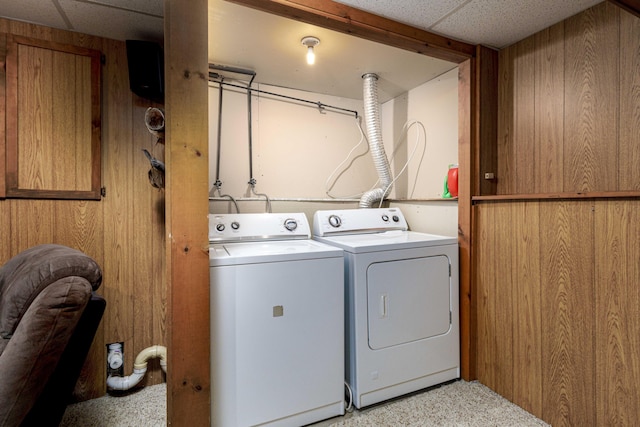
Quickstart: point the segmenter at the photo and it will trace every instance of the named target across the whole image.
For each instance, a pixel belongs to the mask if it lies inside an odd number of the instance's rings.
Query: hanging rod
[[[216,73],[209,72],[209,81],[211,82],[229,86],[249,91],[250,92],[255,92],[272,96],[279,97],[295,101],[314,105],[321,111],[328,108],[334,110],[346,112],[354,115],[356,119],[359,117],[358,112],[354,110],[347,109],[330,105],[317,101],[311,101],[295,97],[271,92],[243,86],[219,80],[220,76]]]
[[[236,67],[218,64],[210,63],[208,65],[209,70],[216,70],[225,71],[230,73],[247,75],[248,76],[252,76],[247,86],[251,86],[256,76],[256,72],[252,70]],[[215,72],[209,71],[209,81],[213,77],[221,79],[225,77]]]

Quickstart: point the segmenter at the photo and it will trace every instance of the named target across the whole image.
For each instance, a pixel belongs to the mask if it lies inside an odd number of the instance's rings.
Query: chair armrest
[[[84,277],[94,290],[100,286],[102,279],[102,273],[100,267],[92,258],[80,251],[62,245],[52,244],[44,244],[27,249],[12,258],[0,268],[0,338],[9,339],[29,306],[42,290],[57,280],[70,276]],[[0,353],[3,349],[0,345]]]
[[[0,425],[19,425],[34,404],[55,368],[91,296],[92,286],[85,278],[74,276],[58,279],[42,290],[25,312],[0,357],[0,374],[2,378],[0,382]]]

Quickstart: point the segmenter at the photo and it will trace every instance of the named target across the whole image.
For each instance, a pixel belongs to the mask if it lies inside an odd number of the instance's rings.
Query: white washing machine
[[[210,228],[211,342],[212,398],[211,424],[218,427],[249,426],[299,426],[344,414],[344,280],[342,250],[312,240],[308,221],[303,213],[277,214],[210,214],[209,218]]]
[[[456,238],[409,231],[405,218],[398,208],[361,209],[317,211],[314,216],[314,239],[343,249],[345,257],[345,377],[352,391],[354,405],[359,408],[460,377],[458,249]]]

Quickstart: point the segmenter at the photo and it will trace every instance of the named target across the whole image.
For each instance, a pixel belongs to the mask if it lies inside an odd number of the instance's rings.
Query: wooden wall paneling
[[[123,42],[105,39],[6,20],[0,18],[0,32],[52,42],[85,47],[103,52],[107,61],[103,68],[103,119],[106,126],[102,128],[103,144],[103,183],[107,191],[106,197],[100,201],[41,200],[13,199],[0,200],[0,234],[8,244],[0,247],[0,263],[26,248],[41,243],[55,242],[77,247],[95,258],[102,267],[104,278],[100,291],[107,300],[107,309],[75,391],[75,399],[82,400],[101,396],[105,394],[106,356],[105,344],[114,341],[125,341],[125,374],[130,374],[137,349],[134,340],[134,329],[143,319],[153,324],[143,323],[144,334],[151,335],[154,343],[164,338],[166,293],[164,239],[164,214],[163,195],[152,189],[148,201],[134,200],[139,194],[135,192],[135,172],[141,173],[140,186],[147,185],[146,169],[135,170],[137,162],[146,162],[132,131],[132,95],[129,89],[125,46]],[[154,286],[144,289],[147,293],[141,302],[136,299],[137,285],[134,275],[136,270],[150,272],[147,281]],[[137,236],[153,236],[149,254],[135,259]],[[131,212],[135,202],[136,208],[146,212],[148,221],[134,221],[135,215]],[[160,369],[153,366],[151,374],[153,381],[160,382],[159,375],[152,375]],[[71,86],[60,86],[60,93],[70,90]],[[75,147],[84,154],[87,146]],[[139,105],[137,115],[147,107]],[[86,68],[82,67],[75,72],[86,72]]]
[[[35,25],[30,24],[26,22],[9,20],[7,21],[7,33],[43,40],[52,40],[60,32],[50,27]]]
[[[607,1],[565,20],[565,102],[564,191],[569,192],[602,191],[615,191],[619,188],[617,182],[618,152],[618,90],[619,78],[618,19],[620,11]]]
[[[77,190],[78,180],[83,174],[78,175],[75,167],[69,167],[76,163],[76,147],[78,143],[76,139],[76,132],[80,131],[81,127],[71,125],[80,122],[76,121],[76,110],[75,106],[76,96],[75,86],[79,79],[76,73],[76,61],[71,55],[61,52],[51,51],[51,80],[57,83],[53,84],[51,97],[52,103],[50,120],[52,128],[48,144],[52,155],[47,159],[63,158],[68,167],[59,168],[48,168],[52,173],[50,189],[60,190],[65,189]],[[90,156],[86,159],[90,165]],[[56,157],[52,153],[57,153]]]
[[[638,239],[640,235],[640,201],[636,200],[600,201],[596,205],[595,258],[596,290],[596,346],[596,356],[597,425],[606,426],[635,426],[640,418],[640,387],[640,294],[638,280],[640,273],[640,243]]]
[[[564,126],[563,120],[564,102],[564,23],[561,22],[534,35],[536,48],[535,57],[535,127],[534,131],[535,139],[535,166],[533,184],[533,193],[557,193],[563,191],[563,148]]]
[[[166,251],[165,232],[164,222],[165,220],[165,197],[164,192],[157,191],[152,194],[152,203],[153,209],[151,219],[154,226],[152,232],[153,239],[152,244],[152,252],[154,255],[152,258],[152,289],[153,297],[151,310],[153,314],[152,335],[156,344],[167,346],[166,331],[167,333],[167,290],[166,259],[164,255]],[[152,372],[151,380],[155,383],[160,383],[167,377],[159,368]]]
[[[16,63],[15,76],[17,84],[15,95],[10,91],[10,99],[17,112],[17,147],[8,154],[12,154],[8,161],[9,175],[15,175],[15,188],[21,188],[38,190],[53,189],[53,168],[48,167],[48,163],[55,158],[52,144],[53,130],[51,113],[53,109],[51,92],[53,84],[52,66],[53,68],[52,51],[21,44],[9,45],[9,48],[15,47],[15,59]],[[10,85],[7,90],[13,90]],[[17,170],[12,169],[17,164]]]
[[[122,41],[105,41],[103,49],[106,59],[103,91],[105,102],[103,126],[103,184],[106,189],[106,195],[102,201],[104,212],[104,246],[105,250],[103,290],[107,305],[103,321],[105,332],[105,344],[116,342],[124,342],[124,368],[126,372],[132,369],[136,349],[133,341],[135,324],[134,323],[135,297],[137,290],[134,280],[134,269],[144,267],[133,264],[136,241],[147,230],[135,230],[132,219],[134,194],[132,190],[133,161],[132,124],[132,100],[126,67],[126,50]]]
[[[54,214],[53,221],[53,234],[52,238],[55,242],[75,248],[84,252],[100,263],[104,256],[103,244],[104,234],[102,227],[103,217],[102,207],[100,203],[95,201],[68,201],[52,201],[52,210]]]
[[[12,210],[11,215],[12,223],[11,221],[12,239],[11,243],[12,251],[12,256],[35,245],[54,242],[53,238],[54,216],[55,214],[53,201],[41,200],[16,200],[11,202]]]
[[[485,173],[491,173],[496,174],[498,165],[497,148],[498,80],[498,51],[482,46],[478,46],[476,52],[476,61],[477,65],[476,82],[475,118],[480,149],[474,151],[477,157],[473,177],[473,195],[495,195],[497,191],[497,183],[495,179],[485,179]]]
[[[497,204],[494,211],[495,231],[495,237],[494,246],[490,253],[495,257],[496,278],[494,315],[495,319],[496,338],[492,362],[496,371],[495,383],[497,392],[509,400],[513,400],[513,327],[514,323],[513,300],[514,270],[512,266],[516,248],[513,237],[517,231],[514,227],[514,212],[510,204]],[[500,254],[496,254],[496,247],[499,247]]]
[[[515,190],[514,180],[515,166],[515,155],[513,147],[514,129],[514,47],[508,47],[499,51],[498,60],[498,111],[497,118],[498,124],[497,139],[497,170],[495,175],[497,190],[497,194],[513,194]]]
[[[166,177],[166,218],[168,285],[168,325],[167,334],[169,367],[167,378],[167,425],[188,426],[205,426],[210,424],[211,392],[210,341],[210,310],[208,238],[208,77],[207,45],[208,27],[207,15],[208,5],[206,0],[178,0],[164,3],[166,99],[165,104],[167,119],[165,156],[168,173]]]
[[[619,119],[620,127],[619,164],[618,168],[619,190],[640,190],[640,139],[640,85],[640,18],[630,14],[620,12],[620,19],[620,108]]]
[[[135,97],[132,112],[133,183],[132,188],[133,195],[132,217],[134,230],[147,230],[143,235],[135,233],[135,248],[133,255],[135,265],[142,267],[133,269],[133,280],[136,289],[135,296],[135,303],[136,309],[134,314],[133,345],[132,354],[136,355],[145,348],[155,345],[165,345],[164,337],[155,335],[155,325],[162,317],[162,313],[156,313],[155,299],[156,295],[155,289],[159,286],[164,286],[164,282],[155,282],[156,276],[154,272],[154,257],[164,253],[164,248],[158,248],[154,244],[157,238],[158,227],[154,227],[155,194],[162,190],[152,187],[148,178],[149,162],[141,149],[146,149],[153,154],[157,151],[154,147],[156,140],[147,130],[144,119],[149,102]],[[157,384],[162,381],[158,360],[150,360],[148,364],[148,370],[143,381],[146,385]]]
[[[458,222],[460,308],[460,343],[461,377],[466,380],[476,379],[476,333],[475,304],[476,298],[473,283],[472,253],[473,231],[472,206],[471,197],[477,189],[475,185],[478,170],[472,156],[477,152],[474,127],[475,114],[472,114],[474,102],[474,59],[469,59],[459,65],[458,72],[458,151],[459,173]]]
[[[594,220],[591,202],[564,201],[540,204],[541,229],[540,244],[542,275],[541,303],[543,372],[543,419],[554,426],[587,426],[596,425],[595,388],[595,370],[594,271],[593,246]]]
[[[535,98],[535,58],[535,38],[529,37],[512,46],[514,54],[513,58],[514,66],[514,89],[513,93],[514,99],[514,120],[512,144],[513,162],[513,169],[514,193],[533,193],[536,167],[535,127],[536,119],[534,104]]]
[[[6,194],[5,170],[6,160],[6,141],[5,122],[6,112],[6,74],[5,70],[6,60],[6,47],[7,37],[2,28],[2,23],[0,23],[0,199],[4,198]]]
[[[493,342],[495,338],[496,329],[493,314],[496,310],[495,299],[497,277],[492,252],[495,242],[495,224],[492,218],[493,209],[495,205],[491,204],[474,205],[474,221],[475,225],[474,236],[474,248],[476,287],[477,321],[477,354],[476,367],[478,380],[495,391],[495,374],[493,370]]]
[[[74,152],[67,155],[75,161],[76,169],[73,174],[76,178],[75,189],[88,191],[94,188],[100,188],[101,165],[92,169],[91,173],[83,173],[86,168],[81,165],[94,164],[94,150],[100,151],[100,114],[97,118],[91,114],[96,114],[91,102],[96,102],[92,98],[91,76],[93,72],[92,67],[99,64],[92,64],[90,58],[76,56],[74,74],[77,78],[73,87],[75,98],[75,116],[70,123],[91,123],[91,126],[76,127],[70,126],[74,131],[69,140],[73,142]],[[94,187],[94,180],[99,181]],[[92,135],[98,131],[98,136]]]
[[[104,319],[100,324],[74,391],[74,400],[81,401],[100,397],[105,394],[106,386],[106,332]],[[82,232],[78,234],[76,241],[86,241],[86,248],[92,247],[89,241],[95,245],[95,252],[88,250],[89,254],[94,257],[104,271],[105,260],[108,255],[105,250],[104,204],[102,199],[98,202],[77,202],[78,215],[87,218],[86,227],[82,228]],[[58,42],[84,47],[105,53],[102,38],[90,36],[75,32],[59,31],[55,36]],[[102,143],[102,117],[99,117],[100,128],[92,127],[92,132],[100,131],[99,139],[100,145],[100,151],[96,153],[87,150],[96,150],[95,146],[88,143],[91,137],[95,143],[95,136],[76,132],[76,140],[83,145],[81,149],[85,156],[88,151],[93,158],[97,154],[101,159],[104,147]],[[102,187],[104,176],[102,172],[104,165],[100,164],[100,171],[98,186]],[[104,295],[105,285],[104,279],[102,284],[98,291],[99,295]],[[100,112],[106,102],[100,92]],[[101,83],[107,75],[101,69]],[[89,225],[88,218],[93,218],[94,224]],[[66,206],[69,204],[61,201],[60,204]],[[95,173],[90,179],[96,180]],[[91,182],[90,185],[96,186],[96,182]],[[110,67],[109,72],[115,72]],[[82,72],[88,71],[83,67]],[[104,92],[104,83],[101,88]],[[82,210],[85,205],[87,210]],[[91,73],[96,72],[92,68]],[[97,102],[93,98],[92,103]],[[95,117],[92,123],[95,125]],[[107,68],[101,64],[101,67]]]
[[[514,250],[511,207],[507,204],[497,204],[478,206],[478,293],[478,380],[509,400],[513,398],[513,321],[512,292],[513,280],[511,264]]]
[[[513,311],[513,401],[532,414],[542,418],[542,361],[541,344],[542,338],[540,304],[540,286],[541,282],[540,271],[540,224],[539,201],[512,203],[512,225],[510,229],[515,248],[511,251],[512,279],[512,291],[513,301],[510,307]],[[502,245],[497,240],[496,245]]]
[[[151,232],[152,238],[151,245],[151,262],[152,304],[150,308],[153,320],[151,333],[155,343],[160,345],[167,346],[166,332],[167,320],[167,281],[165,227],[165,191],[155,190],[150,192],[151,197],[150,202],[151,210],[149,219],[153,225]],[[158,143],[156,137],[151,137],[154,145],[153,156],[165,162],[165,147],[164,142]],[[149,380],[156,384],[164,381],[165,375],[159,367],[159,362],[151,373]],[[161,109],[160,105],[152,105]]]
[[[640,0],[607,0],[612,3],[622,8],[628,12],[640,18]]]
[[[13,256],[12,247],[11,243],[13,240],[11,224],[12,224],[12,212],[11,205],[5,202],[0,200],[0,241],[5,242],[0,245],[0,266],[2,265]]]
[[[82,251],[96,260],[102,269],[104,264],[104,241],[102,204],[98,201],[75,201],[58,200],[52,201],[54,214],[53,242],[66,245]],[[106,362],[104,342],[104,323],[101,323],[97,331],[76,385],[73,397],[75,401],[81,401],[101,397],[104,393],[106,381]],[[105,282],[96,292],[102,295]]]

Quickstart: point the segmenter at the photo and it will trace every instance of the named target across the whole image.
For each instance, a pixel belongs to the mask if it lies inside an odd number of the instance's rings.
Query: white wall
[[[274,200],[271,207],[274,212],[304,211],[311,221],[314,212],[319,209],[357,208],[360,194],[373,187],[378,177],[365,140],[358,146],[361,136],[353,115],[326,110],[322,112],[315,106],[254,93],[252,100],[253,177],[256,181],[255,191]],[[457,162],[457,107],[457,68],[447,73],[381,106],[382,132],[388,158],[396,151],[391,166],[394,175],[401,171],[416,143],[417,126],[413,126],[403,138],[402,128],[407,120],[419,120],[426,128],[426,148],[423,134],[418,140],[418,148],[406,171],[394,184],[392,205],[402,209],[413,230],[457,236],[457,202],[440,200],[448,164]],[[223,95],[221,148],[219,177],[222,182],[221,192],[242,200],[238,203],[242,212],[261,212],[265,210],[265,202],[245,200],[258,198],[249,191],[249,159],[246,93],[226,86]],[[357,111],[362,116],[362,101],[263,85],[253,87],[264,90]],[[209,87],[210,101],[210,189],[215,182],[216,174],[219,88],[214,84]],[[227,201],[210,201],[210,212],[235,212]],[[326,192],[327,179],[346,160],[333,179],[338,179],[330,193],[333,197],[347,197],[331,202]],[[351,150],[357,146],[356,150],[347,158]]]
[[[391,196],[394,201],[390,205],[401,208],[412,230],[457,237],[457,204],[455,200],[441,200],[449,164],[458,164],[458,72],[456,68],[382,105],[382,124],[383,138],[388,156],[395,150],[395,155],[391,163],[391,168],[395,176],[399,173],[409,159],[418,140],[417,150],[409,162],[407,169],[396,181]],[[426,145],[423,131],[417,126],[410,127],[408,133],[403,133],[404,123],[416,121],[422,122],[426,131]]]
[[[457,69],[454,69],[382,105],[381,109],[383,138],[388,157],[395,151],[391,166],[394,176],[400,173],[417,144],[417,148],[405,173],[396,180],[391,197],[397,199],[425,199],[442,197],[444,180],[449,164],[457,164],[458,146],[458,107],[457,88],[458,80]],[[413,126],[406,132],[402,130],[406,122],[421,121],[426,131],[426,141],[424,131],[418,126]]]
[[[322,112],[315,106],[282,99],[257,93],[252,98],[252,116],[253,176],[257,183],[255,190],[275,198],[326,198],[325,183],[328,177],[361,138],[354,115],[326,110]],[[223,94],[220,178],[223,183],[222,191],[237,197],[248,196],[249,166],[247,95],[226,89]],[[334,188],[334,193],[341,196],[360,192],[362,188],[372,185],[377,178],[369,158],[361,155],[352,165]],[[361,101],[262,85],[255,86],[261,90],[278,93],[357,111],[362,114]],[[214,184],[217,146],[218,87],[210,87],[210,155],[211,170],[209,182],[210,187]],[[363,154],[367,147],[363,142],[355,154]]]

